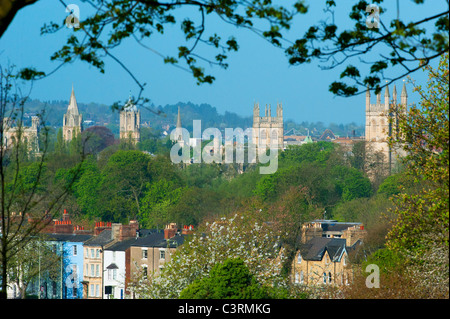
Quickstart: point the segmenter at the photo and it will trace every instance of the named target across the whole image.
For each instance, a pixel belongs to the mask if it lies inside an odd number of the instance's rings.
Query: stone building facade
[[[148,234],[137,239],[131,246],[129,253],[129,262],[130,268],[127,276],[132,281],[137,280],[142,276],[145,278],[150,278],[159,274],[164,265],[170,261],[172,256],[175,252],[184,242],[185,236],[191,234],[193,231],[185,227],[180,231],[175,223],[168,224],[164,230],[153,230]],[[138,298],[140,297],[132,293],[129,298]]]
[[[39,154],[39,131],[40,121],[39,117],[35,116],[31,116],[31,126],[25,126],[21,124],[18,125],[13,123],[10,117],[3,117],[3,146],[5,149],[9,149],[15,145],[16,145],[19,140],[23,143],[25,143],[28,151],[35,154]]]
[[[255,103],[253,111],[253,128],[252,143],[256,146],[258,150],[258,154],[270,148],[271,143],[275,143],[278,150],[282,151],[284,148],[284,134],[283,111],[283,107],[281,103],[277,103],[276,116],[272,116],[271,110],[271,106],[269,105],[265,107],[265,112],[264,116],[260,116],[260,108],[259,103]]]
[[[297,284],[312,285],[344,285],[350,283],[353,277],[352,269],[349,260],[349,252],[356,249],[362,242],[366,234],[364,227],[361,223],[340,223],[334,220],[316,220],[302,226],[301,244],[300,248],[297,252],[292,263],[292,281]]]
[[[387,164],[389,172],[394,168],[398,158],[404,155],[401,149],[392,149],[388,144],[388,138],[393,134],[397,134],[397,118],[393,117],[394,115],[390,113],[390,106],[397,108],[401,106],[404,112],[406,110],[408,98],[405,83],[403,86],[400,98],[400,104],[398,104],[397,97],[397,91],[394,84],[392,95],[392,101],[388,87],[387,85],[384,94],[384,104],[381,100],[381,92],[377,93],[375,105],[371,103],[371,95],[368,89],[366,93],[365,128],[365,139],[368,144],[367,145],[374,152],[381,152],[383,155],[383,161]]]
[[[124,297],[125,291],[125,275],[127,271],[126,255],[126,251],[137,238],[139,229],[139,223],[132,219],[128,225],[123,225],[119,223],[103,222],[97,222],[94,231],[94,236],[83,244],[84,253],[83,294],[83,298],[92,299],[99,299],[110,298],[110,295],[117,297]],[[111,287],[112,291],[107,291],[105,287]]]
[[[137,107],[132,101],[130,96],[129,100],[124,107],[124,108],[120,113],[120,140],[129,140],[136,145],[140,140],[140,119],[141,121],[140,112]]]

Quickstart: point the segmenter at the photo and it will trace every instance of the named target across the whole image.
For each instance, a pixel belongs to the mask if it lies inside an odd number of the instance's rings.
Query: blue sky
[[[253,103],[258,102],[262,105],[271,104],[273,111],[277,102],[283,102],[285,118],[300,122],[305,121],[331,123],[364,123],[365,95],[348,98],[335,97],[328,90],[329,84],[338,78],[343,69],[322,71],[316,63],[302,66],[290,66],[283,50],[274,47],[248,30],[232,28],[212,19],[209,25],[211,29],[226,36],[234,34],[240,46],[239,52],[230,54],[228,70],[223,70],[217,67],[208,70],[217,78],[214,84],[197,85],[195,79],[188,73],[173,66],[164,64],[160,57],[131,41],[127,41],[114,51],[115,55],[124,62],[140,81],[147,83],[145,94],[156,105],[175,104],[179,102],[207,103],[217,108],[219,114],[228,111],[244,116],[252,115]],[[73,30],[67,29],[52,35],[40,36],[40,29],[46,22],[63,20],[68,15],[58,0],[42,0],[20,11],[0,41],[0,63],[3,67],[10,63],[20,67],[33,66],[40,70],[48,72],[57,66],[57,62],[51,62],[49,57],[63,44],[65,39]],[[44,101],[59,100],[68,100],[73,82],[77,101],[85,103],[94,102],[107,104],[126,99],[130,92],[136,96],[139,89],[129,75],[116,63],[105,57],[106,70],[104,74],[82,62],[66,65],[49,77],[34,83],[31,96]],[[308,27],[327,17],[322,8],[324,1],[317,1],[310,8],[309,14],[298,17],[288,35],[291,40],[303,35]],[[183,43],[178,27],[167,30],[165,36],[158,36],[146,44],[165,55],[176,55],[175,47]],[[438,12],[446,3],[442,0],[425,1],[425,5],[415,6],[411,0],[400,0],[401,14],[413,18]],[[352,1],[344,1],[349,8],[342,8],[335,16],[337,26],[344,28]],[[396,12],[396,1],[388,1],[386,5],[388,12],[381,19],[390,19]],[[88,5],[78,0],[66,1],[80,6],[80,19],[87,17]],[[420,71],[412,75],[418,84],[425,84],[426,74]],[[417,102],[418,98],[409,87],[409,102]],[[397,87],[404,84],[399,80]],[[396,70],[390,70],[391,74],[395,74]],[[105,112],[111,111],[106,107]]]

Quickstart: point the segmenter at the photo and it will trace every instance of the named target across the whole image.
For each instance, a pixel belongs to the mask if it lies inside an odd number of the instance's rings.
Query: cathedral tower
[[[63,118],[63,137],[64,141],[70,141],[76,136],[81,133],[82,129],[82,115],[79,113],[75,96],[73,86],[72,84],[72,90],[70,99],[67,111]]]
[[[388,86],[387,85],[384,94],[384,104],[381,103],[381,91],[377,95],[377,100],[376,104],[370,104],[371,97],[369,89],[366,92],[366,104],[365,139],[369,144],[374,152],[381,152],[384,156],[384,162],[388,164],[389,170],[390,172],[395,164],[398,157],[402,155],[402,150],[395,150],[391,149],[388,143],[388,138],[397,132],[397,119],[391,117],[396,115],[390,114],[390,106],[397,108],[401,106],[404,112],[406,111],[407,103],[407,98],[406,87],[404,83],[401,95],[401,103],[398,105],[397,96],[397,91],[394,84],[392,95],[392,100],[390,100],[390,95]]]
[[[136,143],[140,141],[140,112],[137,108],[132,102],[130,96],[128,101],[124,107],[124,108],[120,113],[120,139],[122,140],[131,139],[132,143],[136,144]]]
[[[265,116],[261,117],[259,103],[255,103],[253,111],[253,137],[252,135],[253,144],[261,150],[270,148],[271,142],[272,141],[277,143],[277,147],[280,151],[284,149],[284,133],[283,112],[283,108],[281,103],[277,103],[276,115],[274,118],[271,113],[271,105],[265,107]]]

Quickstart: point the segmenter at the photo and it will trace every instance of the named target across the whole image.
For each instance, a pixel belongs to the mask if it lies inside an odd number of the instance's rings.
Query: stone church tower
[[[35,116],[31,116],[31,126],[28,127],[21,124],[14,126],[14,120],[12,120],[8,117],[3,117],[3,146],[5,149],[10,148],[16,146],[19,140],[26,145],[27,150],[35,155],[39,155],[39,135],[40,121],[39,117]]]
[[[377,94],[376,104],[371,104],[371,97],[369,89],[366,93],[366,112],[365,135],[365,140],[370,143],[373,151],[380,152],[384,155],[384,162],[388,164],[389,170],[390,172],[395,164],[398,157],[403,155],[402,150],[395,150],[390,148],[388,144],[388,137],[395,133],[397,120],[394,118],[391,124],[388,118],[394,115],[389,114],[389,106],[391,105],[395,107],[399,106],[397,99],[397,92],[394,84],[392,95],[392,100],[390,100],[390,95],[388,86],[386,86],[384,97],[384,104],[381,103],[381,92]],[[408,97],[405,84],[403,84],[403,88],[401,94],[400,104],[404,109],[406,111]]]
[[[253,117],[253,137],[252,135],[253,144],[258,147],[259,151],[270,148],[271,141],[277,141],[277,148],[282,151],[284,148],[284,135],[283,112],[283,108],[281,103],[277,103],[276,116],[272,117],[270,105],[265,107],[265,116],[261,117],[259,103],[254,104]]]
[[[140,110],[137,109],[136,105],[133,104],[131,100],[131,95],[124,108],[120,113],[120,139],[123,140],[131,139],[132,143],[136,144],[136,143],[140,141]]]
[[[63,122],[63,140],[67,142],[72,140],[75,136],[81,133],[82,129],[82,115],[79,113],[75,96],[73,86],[72,84],[72,90],[70,99],[67,111],[64,115]]]

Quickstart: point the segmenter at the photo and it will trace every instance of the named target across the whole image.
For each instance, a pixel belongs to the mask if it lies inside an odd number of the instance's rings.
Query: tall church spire
[[[68,114],[78,115],[79,114],[76,100],[74,92],[74,88],[72,83],[72,88],[71,95],[67,111]]]
[[[180,107],[178,105],[178,112],[177,121],[176,128],[180,128],[182,127],[181,124]]]
[[[66,114],[64,114],[63,119],[63,139],[66,141],[70,141],[77,135],[81,133],[82,129],[82,114],[79,114],[76,98],[75,97],[73,83],[72,88],[71,95],[69,103]]]

